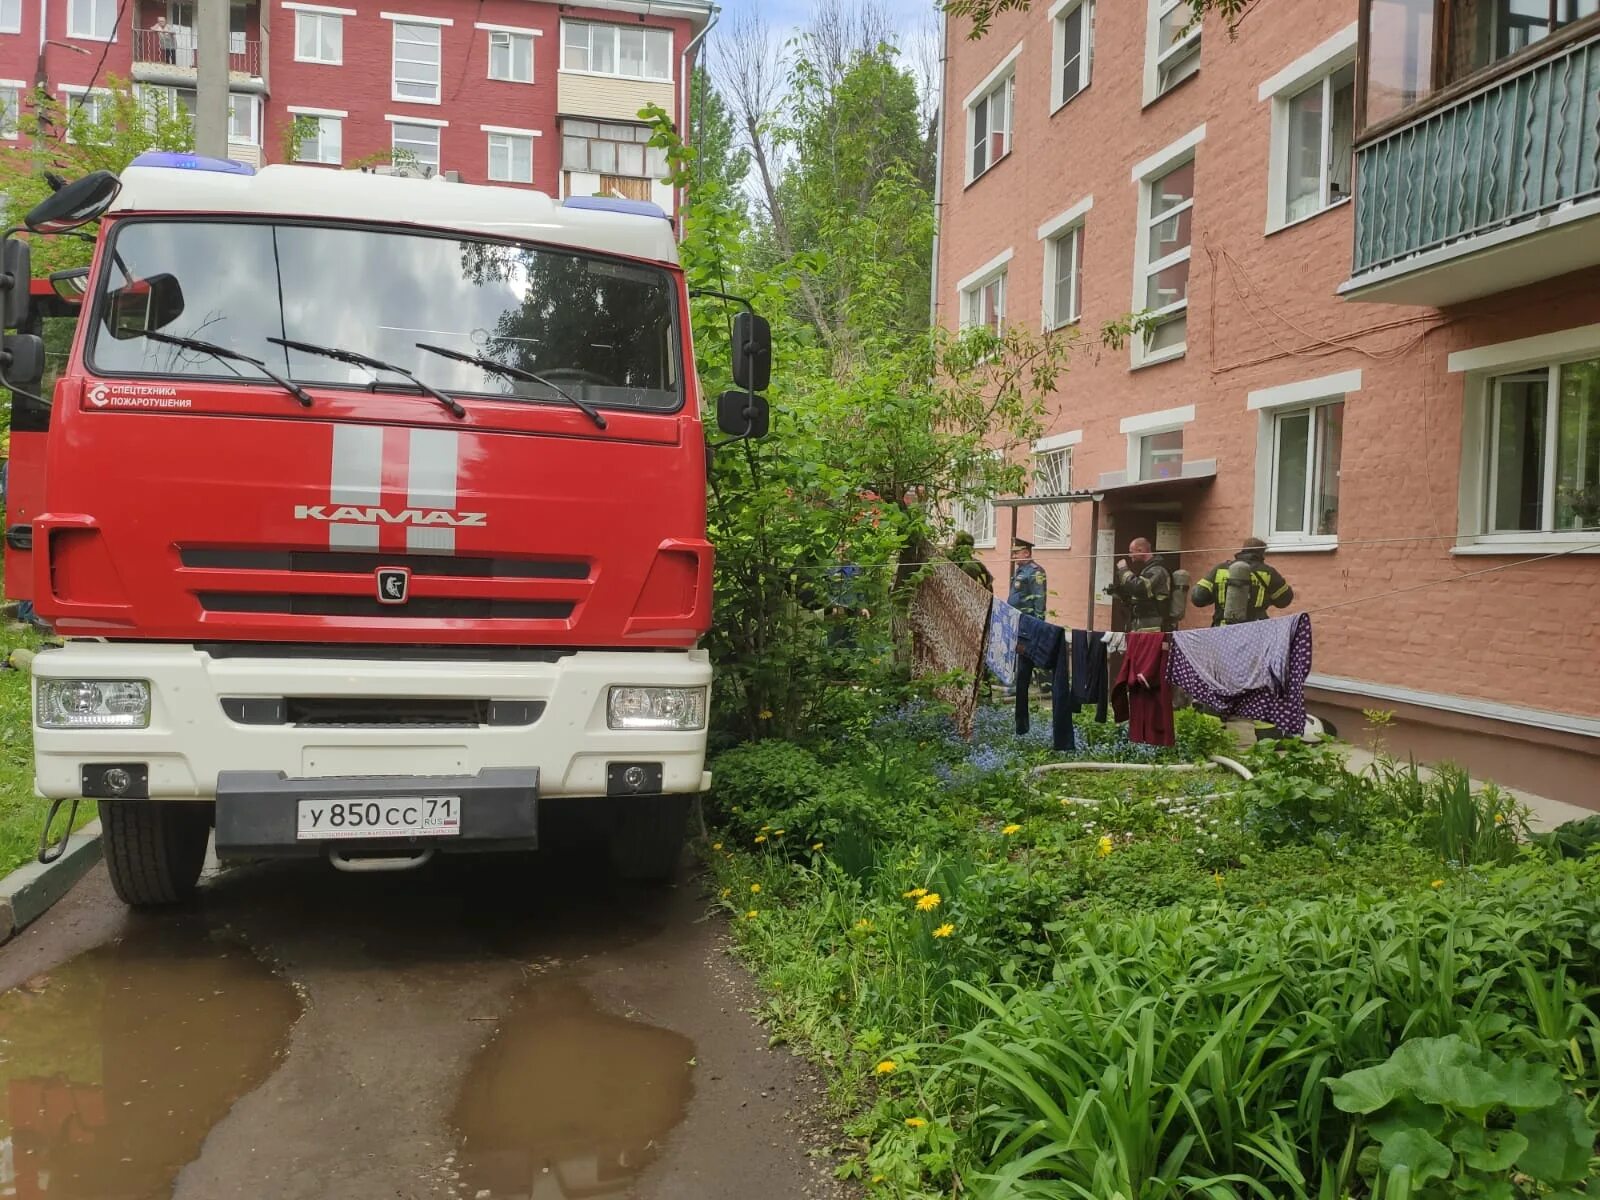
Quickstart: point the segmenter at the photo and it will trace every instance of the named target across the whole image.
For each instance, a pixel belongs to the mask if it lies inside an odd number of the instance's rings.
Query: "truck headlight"
[[[149,725],[151,705],[150,684],[145,681],[39,679],[37,687],[37,722],[39,727],[49,729],[143,729]]]
[[[608,707],[608,725],[611,730],[695,731],[704,728],[706,723],[706,690],[702,688],[650,687],[621,686],[610,688]]]

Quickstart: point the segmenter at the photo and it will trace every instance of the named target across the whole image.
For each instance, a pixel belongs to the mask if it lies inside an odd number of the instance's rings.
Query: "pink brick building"
[[[1360,741],[1363,706],[1399,713],[1399,747],[1458,758],[1494,777],[1600,807],[1600,346],[1600,5],[1593,0],[1267,0],[1249,9],[1232,40],[1220,24],[1189,29],[1182,0],[1035,0],[1031,12],[1006,14],[976,43],[956,20],[946,28],[936,319],[950,327],[984,320],[1095,335],[1104,322],[1141,309],[1157,314],[1154,336],[1129,349],[1085,349],[1050,404],[1049,435],[1028,448],[1037,495],[1088,490],[1104,500],[1020,512],[1020,533],[1038,543],[1057,620],[1082,627],[1111,557],[1145,535],[1198,578],[1251,535],[1263,536],[1315,625],[1314,707]],[[959,513],[1002,570],[1011,514],[1005,508]],[[1118,619],[1101,594],[1094,605],[1098,628]]]
[[[333,166],[390,160],[395,150],[407,168],[472,182],[530,186],[557,196],[610,192],[672,205],[660,155],[648,148],[638,112],[655,103],[682,121],[686,73],[714,11],[710,0],[591,0],[583,5],[541,0],[409,0],[388,5],[364,0],[250,0],[232,5],[230,44],[230,156],[256,165],[290,158]],[[15,115],[38,84],[71,103],[94,106],[109,75],[132,80],[156,103],[194,107],[197,0],[0,0],[0,102],[4,135],[15,137]],[[287,136],[297,116],[301,137]]]

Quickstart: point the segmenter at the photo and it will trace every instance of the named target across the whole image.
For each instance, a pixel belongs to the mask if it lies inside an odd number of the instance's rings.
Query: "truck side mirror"
[[[45,351],[43,339],[39,335],[27,334],[11,334],[0,340],[0,377],[10,386],[30,389],[42,380],[45,366]]]
[[[770,426],[770,406],[765,396],[737,390],[731,390],[720,394],[717,404],[717,423],[720,431],[734,438],[762,439],[768,435]]]
[[[65,232],[98,219],[109,209],[119,193],[122,185],[118,177],[109,171],[99,170],[64,186],[43,200],[24,216],[24,225],[33,232],[51,234]]]
[[[3,311],[0,322],[6,330],[18,328],[27,323],[31,300],[31,248],[26,241],[10,238],[4,242],[3,256],[0,256],[0,307]]]
[[[735,315],[732,338],[732,375],[737,386],[747,392],[760,392],[766,390],[770,383],[772,359],[772,337],[770,322],[748,310]]]
[[[60,301],[75,308],[80,306],[87,291],[90,271],[88,267],[79,267],[61,270],[51,273],[48,278],[51,288]]]

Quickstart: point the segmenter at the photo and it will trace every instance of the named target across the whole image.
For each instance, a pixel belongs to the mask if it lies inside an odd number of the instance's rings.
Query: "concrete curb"
[[[35,861],[21,866],[0,880],[0,944],[8,941],[28,925],[43,915],[58,901],[102,858],[101,825],[97,819],[74,833],[65,854],[49,865]]]

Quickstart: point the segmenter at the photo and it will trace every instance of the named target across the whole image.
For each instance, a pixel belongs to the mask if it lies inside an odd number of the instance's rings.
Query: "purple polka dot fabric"
[[[1306,725],[1304,686],[1312,664],[1313,639],[1310,617],[1304,613],[1293,616],[1208,629],[1186,630],[1174,635],[1168,662],[1168,681],[1188,694],[1195,703],[1228,718],[1238,717],[1271,723],[1285,733],[1299,735]],[[1287,665],[1281,672],[1273,671],[1277,684],[1236,692],[1222,691],[1215,683],[1216,671],[1200,672],[1185,654],[1186,644],[1225,666],[1234,665],[1240,678],[1250,677],[1252,666],[1261,659],[1264,650],[1282,637],[1280,622],[1294,622],[1288,642]]]

